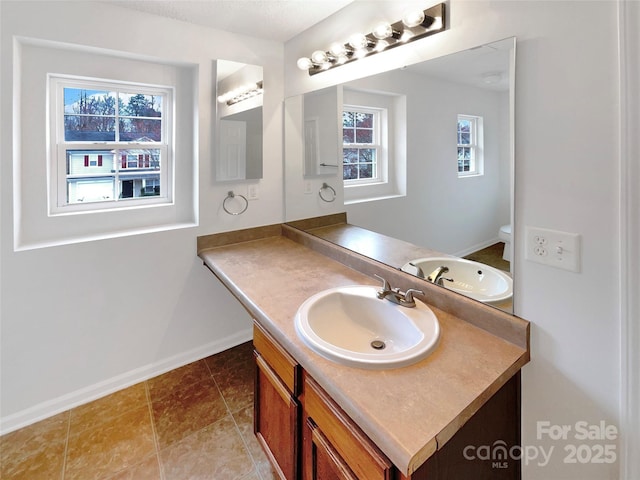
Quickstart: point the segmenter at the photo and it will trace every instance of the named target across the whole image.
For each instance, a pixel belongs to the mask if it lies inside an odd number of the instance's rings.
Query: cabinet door
[[[305,434],[309,436],[309,441],[305,444],[305,448],[309,451],[304,452],[306,458],[305,464],[309,470],[305,476],[305,480],[358,480],[355,475],[333,447],[317,426],[310,420],[308,419]]]
[[[296,480],[298,471],[298,424],[300,413],[300,407],[298,402],[264,360],[261,355],[256,353],[256,386],[254,412],[254,427],[255,433],[281,478],[289,480]]]
[[[335,467],[329,468],[329,462],[339,465],[334,459],[338,459],[349,468],[340,470],[339,474],[344,476],[328,476],[327,479],[331,479],[390,480],[395,477],[393,466],[389,460],[314,380],[306,375],[304,383],[304,407],[305,417],[311,422],[305,425],[304,439],[305,457],[304,462],[305,480],[310,480],[314,479],[325,480],[323,476],[314,477],[309,475],[309,471],[317,470],[318,465],[317,461],[319,454],[323,472],[333,471],[337,475]],[[309,455],[309,448],[315,449],[316,459],[315,464],[313,455]],[[308,425],[316,425],[317,429],[312,429]],[[309,447],[310,442],[313,446]]]

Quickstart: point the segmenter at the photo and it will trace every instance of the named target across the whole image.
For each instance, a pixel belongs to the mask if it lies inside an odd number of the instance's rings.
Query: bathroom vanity
[[[285,224],[199,237],[198,252],[205,264],[238,299],[254,319],[254,343],[256,363],[255,412],[254,426],[256,435],[282,479],[408,479],[520,478],[518,455],[504,456],[501,452],[518,452],[520,437],[520,368],[529,361],[529,322],[451,292]],[[341,365],[313,352],[298,336],[293,325],[297,309],[307,298],[325,289],[350,285],[378,285],[375,273],[401,289],[416,288],[424,291],[423,299],[437,316],[441,330],[440,343],[429,356],[407,367],[382,370],[371,370]]]

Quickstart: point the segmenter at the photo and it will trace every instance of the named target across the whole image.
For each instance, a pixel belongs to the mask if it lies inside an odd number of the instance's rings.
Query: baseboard
[[[235,346],[252,338],[252,329],[246,329],[237,333],[186,352],[158,361],[64,395],[41,403],[5,417],[0,418],[0,436],[70,409],[97,399],[153,377]]]
[[[497,243],[502,242],[498,237],[494,238],[475,245],[463,250],[451,254],[458,257],[463,257],[470,254],[488,247]]]

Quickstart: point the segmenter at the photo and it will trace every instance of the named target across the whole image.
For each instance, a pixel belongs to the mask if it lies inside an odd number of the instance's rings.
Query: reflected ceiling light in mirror
[[[228,105],[232,105],[256,96],[263,94],[263,80],[258,82],[252,83],[236,88],[217,97],[217,101],[220,103],[225,103]]]
[[[388,49],[438,33],[445,30],[445,4],[441,3],[427,9],[407,12],[400,21],[393,23],[382,23],[376,26],[371,33],[366,35],[359,33],[354,34],[349,38],[348,42],[343,44],[337,43],[332,44],[328,51],[317,50],[312,53],[310,58],[303,57],[297,60],[297,65],[301,70],[305,70],[311,75]]]

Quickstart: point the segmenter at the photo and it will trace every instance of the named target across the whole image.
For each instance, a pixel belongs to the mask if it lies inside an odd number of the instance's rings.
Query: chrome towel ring
[[[323,183],[318,193],[321,199],[324,201],[329,203],[334,201],[337,195],[335,189],[326,183]],[[332,196],[330,199],[324,198],[326,197],[322,195],[324,190],[329,190]]]
[[[229,191],[226,198],[224,200],[222,205],[224,210],[227,214],[236,216],[242,214],[247,210],[248,206],[248,201],[246,197],[242,195],[236,195],[233,191]],[[230,211],[227,207],[227,202],[232,199],[237,197],[241,198],[245,203],[244,207],[238,212],[234,212]]]

